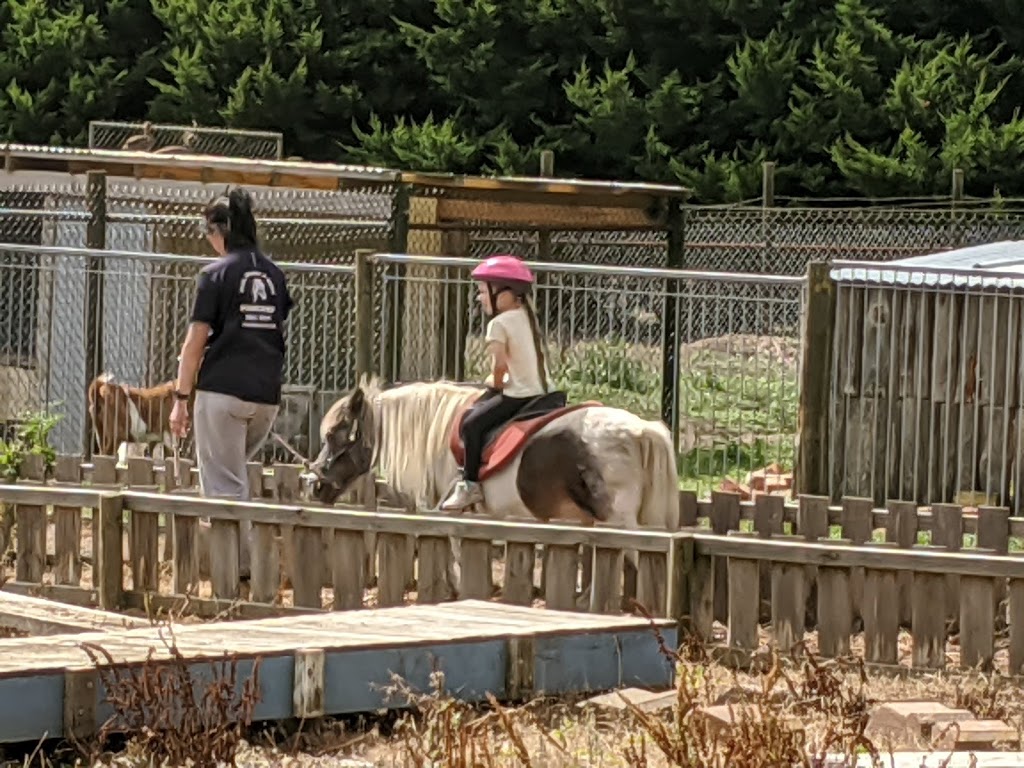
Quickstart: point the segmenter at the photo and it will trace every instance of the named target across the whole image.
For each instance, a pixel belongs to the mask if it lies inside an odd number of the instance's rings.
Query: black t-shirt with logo
[[[191,321],[210,324],[211,332],[196,383],[196,389],[231,395],[250,402],[276,404],[280,402],[285,352],[284,324],[293,305],[283,273],[278,266],[254,249],[229,252],[200,271]]]

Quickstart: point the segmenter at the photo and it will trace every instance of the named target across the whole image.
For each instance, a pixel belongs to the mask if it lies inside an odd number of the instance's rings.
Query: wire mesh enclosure
[[[88,133],[88,147],[92,149],[135,149],[153,152],[187,152],[196,154],[217,155],[257,159],[283,159],[283,133],[277,132],[224,128],[162,124],[148,122],[90,121]]]

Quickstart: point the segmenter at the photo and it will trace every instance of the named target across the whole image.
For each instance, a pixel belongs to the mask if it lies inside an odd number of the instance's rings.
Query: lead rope
[[[287,442],[284,438],[274,431],[270,431],[270,437],[278,443],[295,458],[298,459],[300,464],[308,471],[313,471],[311,467],[312,462],[300,453]]]

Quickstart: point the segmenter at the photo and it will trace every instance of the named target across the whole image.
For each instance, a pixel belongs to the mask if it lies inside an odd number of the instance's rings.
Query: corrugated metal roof
[[[839,283],[850,282],[895,286],[960,287],[1009,288],[1024,289],[1024,240],[1008,240],[967,247],[885,262],[869,262],[835,261],[830,272],[832,279]]]

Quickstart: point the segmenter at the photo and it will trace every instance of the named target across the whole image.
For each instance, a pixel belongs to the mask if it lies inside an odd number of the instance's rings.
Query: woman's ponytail
[[[252,209],[252,197],[246,190],[237,187],[218,197],[208,204],[204,212],[208,227],[216,228],[223,237],[228,250],[250,249],[258,246],[256,222]]]
[[[236,187],[229,192],[228,196],[229,210],[231,222],[231,231],[236,241],[228,244],[232,247],[255,247],[258,241],[255,218],[252,211],[252,199],[250,194],[244,189]]]

